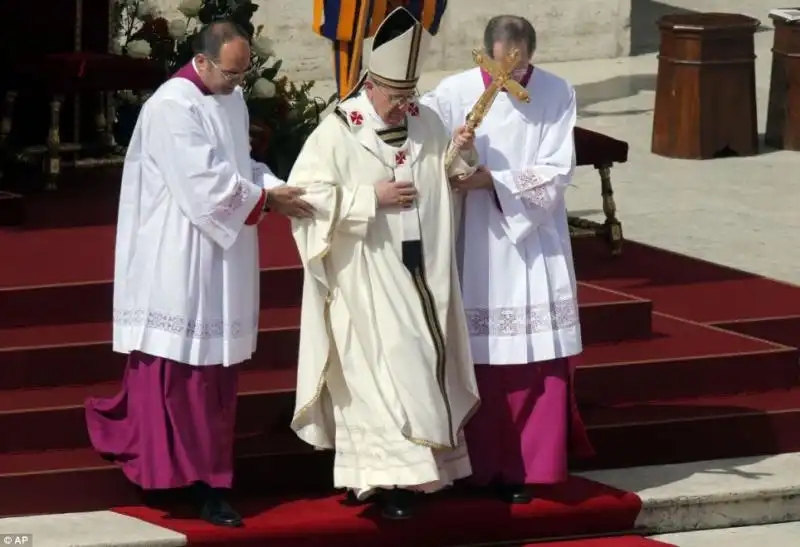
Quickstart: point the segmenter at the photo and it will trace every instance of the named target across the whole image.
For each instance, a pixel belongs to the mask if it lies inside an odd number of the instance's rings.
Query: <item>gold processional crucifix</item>
[[[512,73],[518,64],[520,53],[519,49],[512,49],[500,63],[489,58],[488,54],[476,48],[473,52],[473,59],[476,64],[490,75],[492,80],[491,84],[487,87],[471,110],[467,117],[466,124],[467,128],[474,131],[484,119],[500,90],[504,89],[518,100],[527,103],[531,101],[526,89],[511,77]],[[459,152],[457,148],[451,146],[445,160],[445,169],[449,169]]]

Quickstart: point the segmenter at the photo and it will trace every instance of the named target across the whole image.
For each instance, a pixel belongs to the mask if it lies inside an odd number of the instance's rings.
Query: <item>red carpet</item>
[[[416,545],[434,545],[449,546],[582,534],[602,534],[631,529],[640,509],[639,497],[574,477],[566,486],[556,489],[541,489],[538,493],[542,497],[530,505],[512,507],[496,501],[441,494],[423,504],[415,520],[407,522],[388,522],[372,514],[362,506],[350,507],[343,505],[341,496],[312,499],[280,500],[273,505],[268,501],[242,506],[247,516],[245,529],[224,530],[193,520],[170,518],[160,511],[138,507],[115,509],[119,512],[186,534],[192,547],[211,545],[278,545],[285,547],[404,547]]]
[[[5,268],[0,268],[0,433],[0,490],[16,496],[0,496],[0,514],[67,512],[123,507],[120,511],[188,534],[192,545],[279,545],[283,546],[420,545],[443,547],[506,540],[529,541],[586,535],[618,534],[603,540],[573,540],[553,544],[583,547],[657,547],[657,541],[617,535],[631,531],[640,508],[637,496],[578,479],[540,493],[541,498],[530,506],[509,508],[488,500],[444,495],[428,498],[414,524],[388,523],[361,514],[363,508],[343,507],[336,497],[301,499],[305,492],[320,492],[331,485],[331,454],[310,451],[287,427],[292,412],[301,272],[285,219],[270,216],[261,228],[261,330],[256,358],[243,366],[237,427],[237,496],[248,516],[244,530],[222,530],[140,506],[140,497],[118,470],[91,451],[84,427],[82,401],[89,395],[111,394],[118,390],[123,361],[110,350],[114,228],[113,189],[83,195],[77,187],[63,193],[36,198],[28,203],[29,223],[25,229],[0,229],[0,247]],[[574,241],[584,348],[576,373],[576,392],[597,457],[575,463],[575,469],[646,465],[723,457],[750,456],[800,450],[800,374],[797,366],[800,341],[800,288],[628,241],[621,257],[611,258],[600,240],[578,239]]]

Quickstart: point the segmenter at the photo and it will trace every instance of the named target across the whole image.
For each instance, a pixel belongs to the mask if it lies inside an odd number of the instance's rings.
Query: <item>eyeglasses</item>
[[[233,72],[222,69],[217,63],[210,59],[207,59],[210,64],[216,68],[225,79],[229,82],[234,83],[240,83],[245,80],[248,75],[252,72],[252,68],[248,68],[245,72]]]
[[[382,86],[376,86],[387,101],[392,106],[406,106],[411,103],[418,99],[419,96],[417,91],[415,90],[410,93],[397,96],[390,96]]]

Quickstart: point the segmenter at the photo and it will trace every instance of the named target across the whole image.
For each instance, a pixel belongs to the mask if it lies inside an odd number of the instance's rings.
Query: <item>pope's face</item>
[[[367,95],[378,115],[387,125],[396,125],[401,123],[405,117],[408,110],[408,105],[416,99],[417,95],[415,91],[403,90],[375,84],[374,82],[367,82],[366,87]]]
[[[501,62],[506,58],[512,49],[519,49],[519,58],[512,75],[515,80],[520,81],[524,76],[527,71],[531,58],[531,54],[528,50],[527,44],[521,43],[514,43],[508,44],[500,42],[496,42],[493,47],[492,56],[496,61]]]
[[[241,38],[237,38],[221,46],[219,59],[215,60],[200,54],[196,59],[198,71],[205,84],[212,93],[226,95],[232,93],[237,86],[241,85],[250,69],[250,47],[247,41]]]

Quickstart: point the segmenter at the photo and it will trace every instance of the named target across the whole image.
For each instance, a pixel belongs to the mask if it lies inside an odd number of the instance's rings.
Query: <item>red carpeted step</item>
[[[77,323],[100,323],[109,321],[112,313],[113,285],[111,281],[73,284],[58,284],[54,285],[0,289],[0,309],[10,311],[0,315],[0,329],[35,326],[62,325]],[[260,309],[292,307],[299,306],[301,301],[302,281],[302,271],[299,266],[264,268],[260,274]]]
[[[0,246],[3,250],[3,262],[15,267],[0,269],[0,288],[4,289],[31,286],[45,286],[68,283],[83,283],[113,280],[113,260],[116,229],[115,225],[105,225],[63,229],[25,230],[0,230]],[[288,218],[277,215],[268,215],[259,226],[260,264],[262,268],[290,267],[299,265],[299,258],[291,235]]]
[[[4,371],[0,378],[0,391],[40,387],[79,385],[118,381],[122,376],[125,357],[112,352],[110,341],[112,332],[111,323],[89,323],[85,324],[42,326],[30,328],[0,329],[0,369]],[[294,367],[297,359],[299,308],[274,308],[261,311],[258,345],[261,350],[257,353],[259,367]],[[245,368],[252,368],[256,364],[252,361],[243,364]]]
[[[716,323],[737,320],[781,317],[800,315],[800,287],[632,241],[626,241],[624,252],[613,260],[609,260],[607,249],[602,241],[589,238],[573,240],[573,249],[578,277],[582,281],[652,300],[656,310],[704,323]]]
[[[706,398],[600,408],[586,408],[582,411],[598,456],[578,466],[584,469],[658,464],[732,457],[740,457],[800,451],[800,389],[724,398]],[[25,496],[34,496],[21,505],[19,500],[13,500],[12,508],[0,501],[0,512],[14,511],[13,507],[25,507],[24,511],[60,511],[103,508],[101,504],[88,507],[91,501],[83,498],[104,491],[103,502],[131,494],[118,490],[121,484],[113,469],[89,449],[0,454],[0,491],[25,492]],[[262,398],[245,396],[242,414],[255,419],[248,425],[256,429],[262,426],[267,433],[243,435],[237,440],[237,472],[243,483],[238,486],[246,492],[265,492],[276,488],[323,487],[330,484],[330,454],[311,451],[287,430],[288,417],[278,420],[282,412],[292,409],[291,396]],[[61,427],[45,420],[37,426],[50,435],[59,434]],[[91,487],[85,494],[79,486],[82,480]],[[23,435],[23,430],[15,430],[15,436]],[[44,494],[51,490],[53,499]]]
[[[581,408],[597,456],[590,461],[578,463],[579,468],[612,468],[775,454],[800,451],[800,388],[796,388],[726,397],[707,397],[611,406],[593,406]]]
[[[713,325],[723,329],[794,347],[800,347],[800,312],[799,315],[779,317],[769,317],[758,319],[730,321],[726,321],[718,323],[713,323]]]
[[[635,341],[587,348],[576,371],[576,389],[580,403],[591,410],[597,405],[612,405],[616,403],[674,399],[697,396],[748,392],[797,386],[797,351],[711,328],[656,315],[656,338],[647,342]],[[4,362],[4,382],[32,382],[49,370],[54,376],[48,381],[61,380],[57,387],[0,391],[0,452],[79,447],[87,446],[82,406],[86,396],[110,396],[120,388],[116,378],[104,383],[73,386],[68,385],[91,367],[119,375],[123,361],[118,357],[113,361],[107,348],[92,354],[101,345],[61,346],[62,355],[42,349],[53,361],[20,361],[15,368]],[[243,368],[247,371],[240,383],[242,393],[237,424],[240,432],[257,432],[272,435],[285,430],[291,416],[298,330],[283,327],[263,332],[260,343],[263,350]],[[273,320],[296,324],[297,312],[271,310]],[[0,352],[29,357],[27,351]],[[13,378],[14,370],[23,377]]]
[[[0,309],[8,312],[0,315],[0,329],[9,329],[19,327],[58,325],[67,325],[75,323],[102,323],[110,320],[113,307],[113,283],[109,281],[49,285],[43,286],[0,288]],[[260,309],[295,307],[300,305],[302,290],[302,270],[298,265],[285,267],[270,267],[260,270]],[[628,301],[639,302],[643,301],[628,297]]]
[[[0,517],[19,514],[41,514],[83,511],[106,510],[114,506],[143,503],[141,492],[129,482],[117,466],[104,460],[90,448],[0,454],[0,492],[16,494],[0,496]],[[306,448],[301,452],[303,465],[298,467],[296,449],[280,451],[281,446],[294,446],[288,441],[273,451],[249,452],[246,442],[237,442],[236,476],[241,478],[245,491],[262,495],[266,492],[274,494],[313,491],[332,485],[332,461],[328,452],[312,452]]]
[[[89,397],[111,397],[121,389],[118,381],[103,384],[8,391],[0,392],[0,454],[27,451],[80,448],[90,446],[86,430],[83,403]],[[244,371],[240,379],[239,406],[237,410],[237,433],[265,435],[278,438],[285,437],[292,414],[296,374],[293,368],[276,368],[272,369]]]
[[[640,465],[778,452],[800,448],[800,388],[786,391],[775,391],[724,398],[704,398],[622,405],[581,403],[582,412],[601,456],[587,464],[593,467]],[[105,384],[3,392],[0,396],[0,453],[87,447],[88,443],[84,421],[83,401],[89,396],[108,396],[118,392],[118,382]],[[252,439],[245,441],[252,452],[275,449],[289,441],[296,448],[303,448],[287,430],[293,410],[295,374],[293,368],[244,371],[241,381],[241,391],[237,420],[237,432]],[[715,443],[707,446],[702,439],[714,437]],[[757,428],[758,434],[753,433],[748,423]],[[688,444],[681,442],[682,438],[692,439]],[[577,378],[588,369],[580,368]],[[666,382],[662,377],[650,382]]]
[[[538,489],[538,499],[528,505],[509,506],[497,501],[456,492],[442,493],[424,498],[412,523],[400,521],[386,521],[375,515],[369,507],[344,505],[341,496],[308,497],[291,500],[266,500],[238,504],[245,516],[245,527],[240,529],[219,529],[196,520],[178,519],[161,511],[138,506],[117,508],[116,511],[186,534],[191,546],[217,545],[246,546],[279,545],[283,547],[387,547],[471,545],[559,537],[567,535],[612,533],[632,529],[642,504],[637,496],[573,476],[565,485]]]
[[[625,252],[612,260],[604,243],[596,238],[576,238],[573,243],[577,274],[581,280],[654,301],[661,311],[702,322],[719,322],[745,319],[800,315],[800,288],[631,241],[626,242]],[[107,281],[113,277],[113,253],[115,225],[79,228],[40,230],[0,230],[0,246],[4,253],[4,262],[15,266],[0,270],[0,289]],[[270,214],[259,228],[262,268],[296,266],[298,261],[286,218]],[[0,291],[0,309],[7,309]]]
[[[25,328],[0,328],[0,368],[5,372],[0,377],[0,390],[93,383],[111,381],[121,378],[123,357],[111,353],[110,344],[112,329],[110,322],[57,325],[41,325]],[[582,327],[585,344],[628,338],[641,338],[649,334],[651,310],[649,302],[629,298],[601,289],[580,286]],[[247,367],[264,367],[287,366],[295,361],[297,353],[299,309],[295,307],[275,307],[262,310],[260,324],[262,330],[255,359]]]
[[[582,366],[576,377],[576,391],[581,402],[588,403],[631,402],[708,395],[726,395],[800,386],[800,370],[797,366],[798,350],[769,342],[676,318],[653,313],[652,337],[645,340],[630,340],[617,343],[588,346],[579,360]]]

